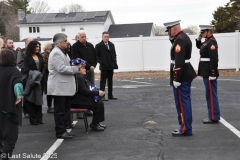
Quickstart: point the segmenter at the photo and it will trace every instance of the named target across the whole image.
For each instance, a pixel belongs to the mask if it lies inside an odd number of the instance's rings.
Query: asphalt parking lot
[[[220,124],[202,124],[202,119],[207,118],[207,108],[205,98],[205,88],[202,79],[198,78],[193,81],[192,86],[193,135],[185,137],[172,137],[171,133],[174,129],[179,128],[172,90],[167,79],[140,79],[121,81],[114,81],[114,95],[119,99],[105,102],[105,122],[107,129],[103,132],[95,132],[90,129],[88,134],[85,132],[84,123],[82,119],[77,119],[75,114],[74,119],[77,123],[71,132],[75,134],[75,138],[68,140],[57,140],[55,136],[53,114],[47,113],[46,101],[45,96],[43,106],[44,120],[45,124],[36,126],[30,125],[27,118],[23,118],[23,125],[20,129],[19,137],[13,155],[13,159],[48,159],[43,157],[44,154],[53,153],[49,159],[70,160],[187,160],[240,160],[240,126],[240,93],[240,77],[223,77],[218,79],[218,93],[222,119]],[[232,126],[228,127],[222,122],[226,122]],[[88,117],[88,122],[91,123],[91,117]],[[99,80],[95,83],[99,86]]]

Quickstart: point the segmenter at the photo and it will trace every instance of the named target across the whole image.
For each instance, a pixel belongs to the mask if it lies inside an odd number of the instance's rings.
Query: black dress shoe
[[[40,123],[29,123],[32,125],[38,125]]]
[[[64,132],[71,136],[75,136],[75,134],[74,133],[66,132]]]
[[[100,124],[94,125],[91,123],[90,126],[91,129],[95,131],[99,131],[97,132],[101,131],[104,131],[104,128],[99,125]]]
[[[61,134],[63,135],[57,136],[57,138],[66,139],[72,139],[73,136],[68,134],[66,131],[65,133]]]
[[[214,124],[220,122],[217,120],[204,119],[203,122],[203,124]]]
[[[179,129],[175,129],[174,132],[179,132]]]
[[[172,132],[172,136],[192,136],[192,132],[191,134],[182,134],[181,132],[174,130],[176,131]]]
[[[108,101],[107,97],[106,99],[104,95],[102,98],[102,101]]]
[[[113,100],[117,100],[119,98],[112,96],[108,96],[108,99]]]
[[[106,129],[106,125],[99,123],[99,124],[102,128]]]

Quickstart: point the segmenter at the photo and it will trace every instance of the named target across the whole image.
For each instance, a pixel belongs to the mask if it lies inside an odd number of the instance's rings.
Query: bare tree
[[[199,29],[198,26],[192,25],[188,26],[188,27],[183,29],[184,32],[189,34],[190,35],[194,35],[199,33]]]
[[[19,29],[17,25],[16,24],[18,23],[18,19],[17,15],[13,14],[11,14],[10,16],[9,14],[9,18],[8,20],[5,24],[6,30],[6,37],[10,37],[15,41],[19,41]]]
[[[75,12],[83,12],[84,10],[83,6],[79,4],[71,4],[69,5],[64,7],[60,9],[59,10],[60,13],[64,13]]]
[[[45,13],[49,11],[51,9],[49,5],[47,5],[49,4],[45,2],[40,0],[33,0],[35,1],[31,1],[30,5],[30,9],[31,13]]]
[[[0,19],[1,17],[2,21],[6,21],[8,19],[7,15],[9,15],[9,11],[8,13],[9,9],[9,8],[7,4],[6,5],[6,1],[2,0],[4,1],[0,1]]]
[[[59,9],[59,12],[62,13],[67,13],[68,11],[68,6],[66,6],[64,7]]]
[[[158,36],[164,36],[169,34],[166,32],[164,31],[166,31],[166,27],[162,26],[155,26],[155,35]]]

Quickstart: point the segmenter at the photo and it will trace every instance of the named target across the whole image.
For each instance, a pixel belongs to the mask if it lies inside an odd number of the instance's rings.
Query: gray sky
[[[72,3],[77,3],[83,6],[86,11],[96,11],[111,10],[114,20],[116,24],[135,23],[143,23],[152,22],[158,26],[163,26],[163,23],[177,20],[181,20],[181,24],[182,28],[186,27],[190,25],[209,24],[213,18],[212,14],[219,6],[223,6],[231,0],[83,0],[85,1],[77,0],[42,0],[48,3],[52,10],[51,12],[58,12],[58,9],[63,7]]]

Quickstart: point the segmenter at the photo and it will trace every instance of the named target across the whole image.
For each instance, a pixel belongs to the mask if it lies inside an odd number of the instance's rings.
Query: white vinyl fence
[[[144,37],[140,36],[135,38],[114,38],[110,39],[115,45],[117,56],[117,62],[119,66],[119,69],[114,71],[118,72],[137,71],[162,70],[169,71],[170,65],[170,52],[171,44],[169,40],[168,41],[168,36],[148,37]],[[234,69],[239,72],[239,64],[240,58],[239,53],[240,55],[239,45],[240,35],[238,31],[232,33],[228,33],[214,34],[215,37],[218,43],[219,63],[219,69]],[[199,49],[196,48],[195,40],[199,35],[189,35],[192,42],[192,57],[190,61],[193,66],[195,70],[197,70],[199,59]],[[18,47],[24,48],[24,42],[14,42],[15,48]],[[95,46],[101,39],[89,39],[88,41],[92,43]],[[47,42],[41,41],[42,48],[43,50],[44,44]],[[96,72],[99,72],[97,65]],[[75,41],[70,41],[71,45]]]

